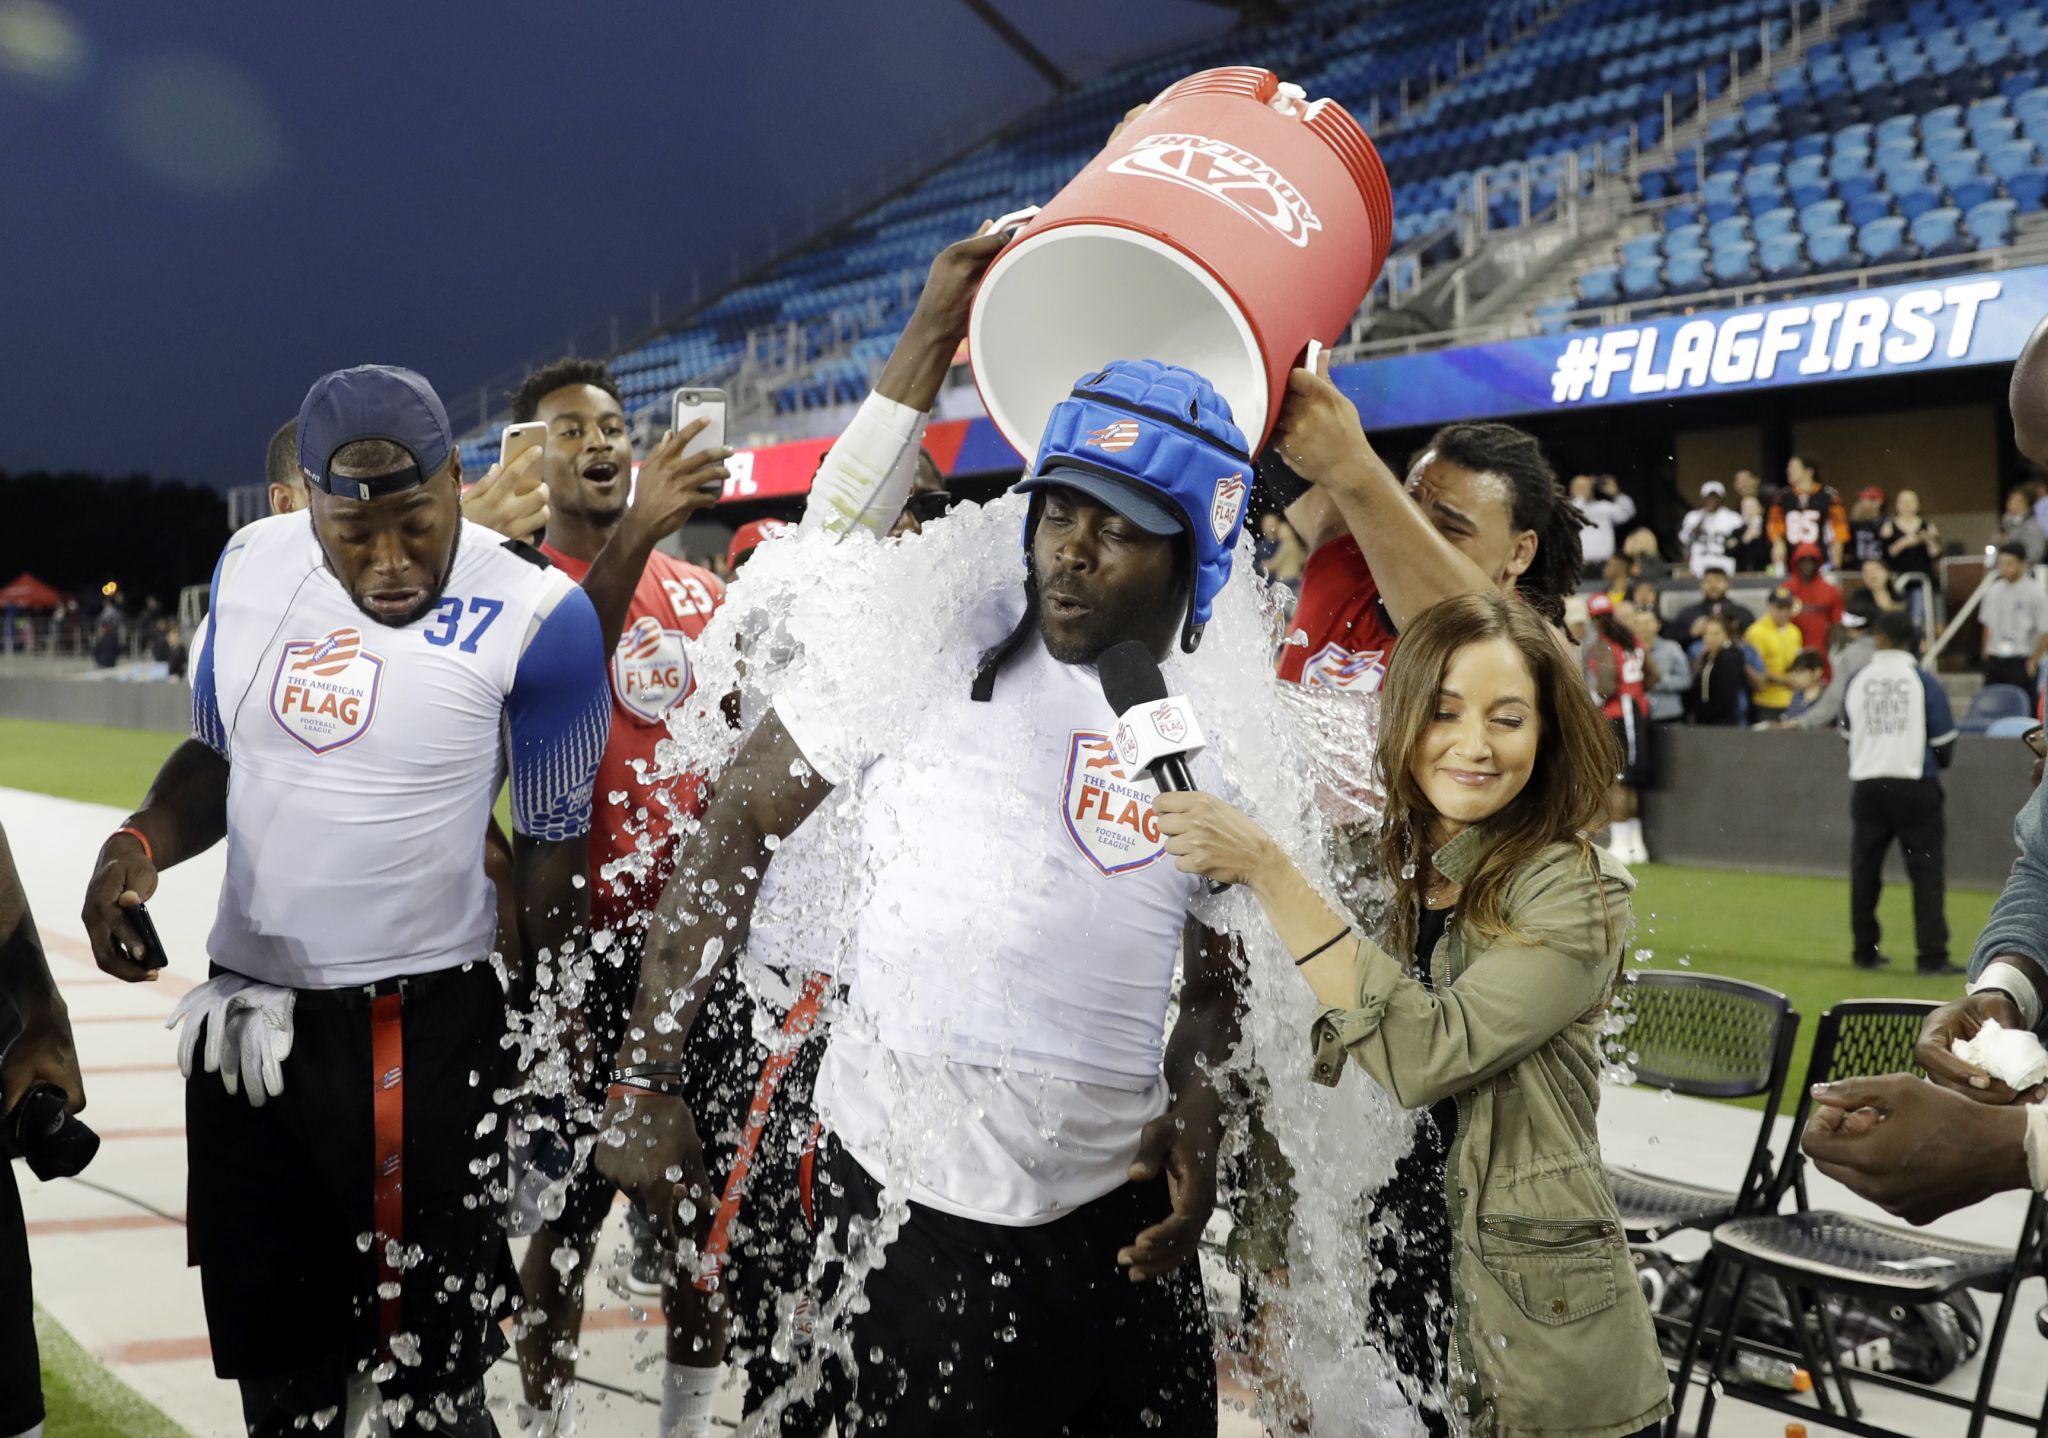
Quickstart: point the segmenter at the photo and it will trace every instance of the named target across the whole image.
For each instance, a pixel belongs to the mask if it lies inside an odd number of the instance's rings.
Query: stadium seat
[[[1828,136],[1810,132],[1794,139],[1788,151],[1788,165],[1803,159],[1818,157],[1824,159],[1830,142]]]
[[[1757,247],[1747,239],[1713,248],[1710,255],[1710,270],[1717,286],[1731,286],[1755,283],[1761,276],[1756,263]]]
[[[1682,295],[1700,293],[1708,288],[1707,267],[1708,257],[1706,251],[1698,249],[1675,252],[1667,257],[1665,270],[1667,292],[1673,295]]]
[[[2017,204],[2022,213],[2040,212],[2048,202],[2048,170],[2037,166],[2007,177],[2005,182],[2007,193]]]
[[[1750,220],[1741,216],[1735,216],[1717,222],[1707,227],[1706,246],[1711,250],[1748,240],[1750,233]]]
[[[1545,334],[1558,334],[1568,326],[1575,304],[1569,297],[1546,302],[1536,307],[1534,315],[1540,331]]]
[[[1924,133],[1922,137],[1922,148],[1924,153],[1937,164],[1948,157],[1970,147],[1968,133],[1959,127]]]
[[[1835,199],[1820,202],[1801,208],[1799,217],[1800,227],[1809,237],[1821,229],[1841,226],[1846,208],[1841,200]]]
[[[1911,115],[1897,115],[1889,118],[1877,125],[1874,132],[1874,146],[1880,152],[1895,142],[1904,141],[1917,150],[1918,145],[1918,118]]]
[[[1744,172],[1742,179],[1742,192],[1745,198],[1753,198],[1760,194],[1770,194],[1781,188],[1783,167],[1775,163],[1754,164]]]
[[[1971,127],[1970,134],[1973,147],[1988,153],[2001,145],[2012,142],[2018,135],[2018,122],[2010,118],[2000,117],[1979,122]]]
[[[1836,179],[1836,194],[1846,201],[1877,192],[1881,185],[1881,178],[1875,171],[1867,169],[1845,173]]]
[[[1849,226],[1838,224],[1807,231],[1807,256],[1812,267],[1816,272],[1827,273],[1857,268],[1858,260],[1854,247],[1856,231]]]
[[[1957,727],[1965,733],[1983,733],[1992,722],[2002,718],[2031,716],[2033,712],[2033,696],[2018,686],[2003,684],[1986,684],[1973,699],[1965,716]]]
[[[1961,231],[1962,213],[1954,207],[1942,207],[1923,213],[1912,222],[1910,232],[1912,243],[1927,258],[1937,258],[1970,252],[1974,247],[1971,237]]]
[[[1738,213],[1741,207],[1737,175],[1709,175],[1702,191],[1703,205],[1708,222],[1712,223]]]
[[[1752,223],[1752,233],[1760,245],[1769,239],[1794,232],[1798,225],[1798,212],[1789,207],[1778,207],[1756,216]]]
[[[1662,218],[1663,227],[1667,235],[1681,229],[1697,224],[1699,220],[1699,212],[1696,207],[1679,205],[1670,207],[1663,211]]]
[[[1577,290],[1581,306],[1601,306],[1615,303],[1620,299],[1619,282],[1620,269],[1615,265],[1603,265],[1585,271],[1578,277]]]
[[[1858,196],[1849,202],[1847,214],[1848,222],[1859,227],[1893,213],[1892,197],[1882,191]]]
[[[1915,187],[1896,192],[1893,198],[1899,214],[1909,221],[1920,214],[1939,206],[1942,202],[1940,192],[1930,187]]]
[[[2000,146],[1989,152],[1989,163],[1993,174],[2001,181],[2009,180],[2015,175],[2033,167],[2035,163],[2035,151],[2031,141],[2017,140]]]
[[[1804,256],[1804,237],[1796,233],[1785,233],[1762,241],[1759,248],[1759,268],[1765,279],[1774,281],[1796,279],[1804,276],[1810,272]]]
[[[2017,205],[2010,197],[1985,201],[1967,212],[1963,226],[1980,249],[2001,248],[2012,243]]]
[[[1705,226],[1695,223],[1672,230],[1664,237],[1663,252],[1667,257],[1681,251],[1703,248],[1705,238]]]
[[[1830,197],[1833,186],[1826,174],[1826,159],[1820,155],[1809,155],[1791,161],[1784,170],[1784,178],[1796,206],[1802,208]]]
[[[1654,257],[1647,260],[1632,263],[1622,266],[1620,284],[1623,297],[1628,301],[1635,302],[1660,297],[1664,292],[1661,263]]]
[[[1886,217],[1863,225],[1857,232],[1857,247],[1867,262],[1874,265],[1899,262],[1914,257],[1905,239],[1907,221],[1897,217]]]
[[[1621,245],[1619,252],[1621,262],[1624,266],[1657,260],[1661,256],[1663,241],[1661,236],[1649,235],[1631,238]]]
[[[2021,739],[2036,726],[2036,719],[2030,714],[2001,717],[1991,721],[1983,731],[1985,737],[1993,739]]]

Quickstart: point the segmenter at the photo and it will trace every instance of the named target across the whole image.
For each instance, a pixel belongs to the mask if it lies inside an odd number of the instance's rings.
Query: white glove
[[[179,1002],[165,1025],[170,1029],[189,1019],[179,1039],[179,1067],[189,1080],[203,1028],[205,1033],[204,1071],[219,1074],[228,1093],[235,1094],[245,1085],[251,1106],[259,1107],[282,1090],[282,1063],[292,1050],[292,1013],[296,997],[295,990],[258,983],[242,976],[222,974],[191,990]]]

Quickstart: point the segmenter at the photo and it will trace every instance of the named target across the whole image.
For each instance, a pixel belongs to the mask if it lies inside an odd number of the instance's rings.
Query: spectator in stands
[[[1633,578],[1631,562],[1625,554],[1615,554],[1602,566],[1600,578],[1605,587],[1603,591],[1613,602],[1618,603],[1626,599]]]
[[[1796,621],[1804,637],[1806,647],[1826,655],[1838,643],[1838,628],[1846,605],[1841,590],[1822,574],[1823,555],[1819,545],[1809,543],[1797,546],[1793,552],[1793,574],[1782,584],[1798,602]]]
[[[1937,528],[1922,518],[1918,492],[1903,488],[1895,498],[1892,515],[1879,530],[1890,566],[1895,573],[1933,575],[1936,561],[1941,555],[1941,539]]]
[[[1765,615],[1750,626],[1743,639],[1757,654],[1761,666],[1753,685],[1752,722],[1765,723],[1782,719],[1791,699],[1789,672],[1793,660],[1805,646],[1803,633],[1794,620],[1798,607],[1795,595],[1782,585],[1771,592]]]
[[[1631,583],[1627,598],[1630,605],[1637,610],[1645,610],[1655,617],[1660,617],[1660,590],[1656,583],[1648,579],[1640,578]]]
[[[123,642],[115,612],[111,605],[102,610],[98,619],[92,646],[92,656],[95,667],[103,669],[110,669],[119,663],[122,654]]]
[[[1630,562],[1630,575],[1635,578],[1662,581],[1670,575],[1670,565],[1662,554],[1660,542],[1654,532],[1647,528],[1639,527],[1629,533],[1623,542],[1622,552]]]
[[[2043,562],[2044,553],[2048,553],[2048,538],[2035,515],[2034,506],[2040,486],[2022,483],[2007,494],[2005,509],[2000,521],[1999,539],[2001,543],[2018,543],[2024,551],[2026,565],[2031,568]]]
[[[1701,596],[1699,601],[1681,610],[1671,621],[1669,631],[1682,643],[1689,646],[1703,638],[1707,621],[1712,618],[1723,618],[1731,635],[1743,635],[1757,617],[1744,606],[1729,598],[1730,579],[1726,570],[1716,567],[1706,570],[1700,577]]]
[[[1729,562],[1729,549],[1745,526],[1739,511],[1728,508],[1725,501],[1726,487],[1718,481],[1709,481],[1701,486],[1699,506],[1687,513],[1679,529],[1679,544],[1686,552],[1690,567],[1695,576],[1702,576],[1711,568],[1718,568]]]
[[[1860,491],[1850,511],[1848,561],[1853,565],[1885,557],[1884,544],[1881,535],[1885,494],[1882,488],[1870,486]]]
[[[1867,625],[1880,613],[1895,610],[1907,613],[1915,624],[1915,637],[1912,649],[1916,655],[1925,651],[1925,636],[1915,607],[1902,595],[1889,567],[1882,558],[1864,560],[1861,574],[1862,586],[1846,600],[1845,623],[1849,615],[1857,616]]]
[[[1580,535],[1588,574],[1596,574],[1617,549],[1617,527],[1635,517],[1636,506],[1632,498],[1621,491],[1614,476],[1578,474],[1570,482],[1568,494],[1588,523]]]
[[[1779,727],[1789,727],[1815,706],[1824,694],[1827,661],[1819,651],[1810,648],[1800,651],[1787,671],[1792,697],[1781,720],[1777,721]]]
[[[188,655],[180,626],[174,621],[168,621],[159,631],[152,647],[152,657],[166,665],[169,676],[174,678],[183,677]]]
[[[1660,676],[1631,627],[1635,612],[1627,602],[1617,606],[1604,594],[1595,594],[1586,601],[1590,623],[1584,666],[1592,690],[1614,734],[1622,763],[1609,793],[1610,838],[1607,847],[1624,863],[1640,864],[1650,862],[1640,820],[1640,792],[1654,783],[1654,740],[1649,719],[1648,689]]]
[[[1843,723],[1849,734],[1852,793],[1851,914],[1854,965],[1866,969],[1886,966],[1877,912],[1884,860],[1894,840],[1899,843],[1912,886],[1918,972],[1923,975],[1959,975],[1965,971],[1949,962],[1945,906],[1945,800],[1937,774],[1950,763],[1957,734],[1945,692],[1938,679],[1918,666],[1910,651],[1911,621],[1901,610],[1881,615],[1871,627],[1876,653],[1848,687]]]
[[[1685,698],[1691,682],[1691,668],[1684,649],[1677,641],[1666,636],[1655,610],[1635,606],[1629,625],[1646,657],[1646,675],[1653,671],[1656,677],[1648,682],[1649,717],[1654,724],[1676,721],[1684,716]]]
[[[1686,701],[1687,716],[1693,724],[1708,726],[1737,726],[1744,722],[1750,685],[1749,669],[1729,619],[1715,614],[1703,619],[1701,637],[1692,655]]]
[[[1868,662],[1875,650],[1867,620],[1856,612],[1847,612],[1843,620],[1844,644],[1829,657],[1830,677],[1820,697],[1812,706],[1796,717],[1778,721],[1774,727],[1781,729],[1819,730],[1834,727],[1841,718],[1848,683]]]
[[[1983,672],[1987,684],[2010,684],[2032,694],[2042,655],[2048,652],[2048,593],[2028,574],[2023,546],[2010,541],[1999,548],[1996,574],[1985,589],[1977,615],[1983,627],[1984,650]]]
[[[1754,496],[1743,496],[1739,501],[1739,515],[1743,525],[1726,549],[1738,573],[1763,573],[1770,568],[1772,545],[1768,527],[1768,517],[1762,502]]]
[[[1767,522],[1774,570],[1781,575],[1786,573],[1787,553],[1807,544],[1824,545],[1828,565],[1840,569],[1843,547],[1848,537],[1848,520],[1838,493],[1822,484],[1815,469],[1797,454],[1788,460],[1786,470],[1788,484],[1769,506]]]
[[[1737,470],[1732,480],[1737,503],[1744,499],[1756,499],[1761,504],[1767,503],[1769,497],[1764,494],[1761,479],[1754,470],[1745,468]]]

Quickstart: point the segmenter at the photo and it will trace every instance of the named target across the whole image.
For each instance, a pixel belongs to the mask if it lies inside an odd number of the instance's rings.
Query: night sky
[[[265,441],[321,371],[371,360],[414,365],[438,386],[460,430],[475,423],[480,386],[497,396],[531,360],[604,349],[611,314],[628,340],[647,325],[653,291],[672,317],[685,307],[696,270],[706,298],[743,268],[828,215],[1053,97],[1053,89],[956,0],[755,0],[751,3],[455,4],[439,0],[183,5],[0,0],[0,468],[140,472],[225,485],[259,482]],[[1225,28],[1231,12],[1190,0],[1004,0],[1005,14],[1076,77]]]

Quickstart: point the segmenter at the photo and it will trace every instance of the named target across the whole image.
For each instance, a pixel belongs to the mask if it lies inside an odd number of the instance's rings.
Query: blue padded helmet
[[[1216,598],[1228,580],[1253,481],[1252,462],[1228,404],[1204,378],[1189,369],[1153,360],[1120,360],[1082,378],[1050,415],[1031,473],[1016,488],[1027,493],[1054,487],[1073,488],[1112,508],[1155,536],[1182,531],[1191,542],[1191,597],[1181,639],[1184,652],[1196,650]],[[1028,550],[1033,520],[1028,520],[1025,541]]]

